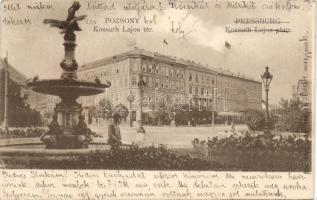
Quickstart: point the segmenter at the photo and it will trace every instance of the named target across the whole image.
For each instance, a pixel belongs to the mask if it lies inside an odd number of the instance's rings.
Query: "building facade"
[[[59,97],[44,95],[33,91],[26,86],[27,79],[24,74],[15,69],[14,67],[9,64],[8,65],[2,60],[0,60],[0,124],[4,123],[5,97],[5,74],[7,69],[8,75],[8,91],[9,91],[8,95],[18,95],[23,99],[24,103],[28,105],[32,109],[37,111],[42,115],[42,123],[47,124],[51,121],[52,115],[54,112],[56,102],[59,102]],[[18,94],[11,94],[14,89],[20,93]],[[12,102],[9,101],[8,104],[9,108]]]
[[[4,74],[8,73],[8,79],[7,81],[9,90],[12,86],[13,84],[11,83],[16,83],[17,86],[21,85],[22,88],[22,84],[26,82],[26,77],[22,74],[20,73],[14,68],[10,65],[7,66],[6,62],[4,60],[0,59],[0,125],[4,123],[5,105],[5,93],[6,87],[5,89],[6,83],[6,75]],[[22,89],[20,90],[16,90],[18,91],[22,91]],[[21,96],[23,95],[21,94],[17,94]]]
[[[202,65],[189,60],[182,59],[178,59],[172,56],[166,56],[155,52],[151,52],[135,47],[133,50],[100,60],[85,64],[78,69],[78,78],[93,81],[97,78],[102,82],[111,81],[111,87],[106,89],[105,93],[101,95],[89,97],[81,97],[79,101],[83,104],[85,118],[88,119],[89,109],[97,105],[99,100],[103,98],[109,99],[114,105],[119,104],[124,104],[131,110],[132,120],[137,121],[140,115],[141,99],[143,112],[162,109],[170,110],[178,106],[179,110],[184,108],[179,105],[186,104],[193,105],[200,108],[203,107],[214,109],[219,113],[226,114],[238,114],[248,109],[261,109],[262,91],[262,83],[221,70]],[[147,84],[142,91],[142,95],[138,84],[141,78]],[[132,94],[135,100],[130,103],[127,97]]]
[[[304,76],[302,79],[298,80],[297,85],[295,86],[293,86],[293,92],[292,96],[297,99],[302,103],[303,107],[307,109],[311,109],[312,96],[311,85],[311,81],[310,81]]]

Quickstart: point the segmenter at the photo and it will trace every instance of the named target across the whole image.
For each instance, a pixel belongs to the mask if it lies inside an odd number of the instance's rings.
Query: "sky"
[[[304,42],[299,41],[303,36],[308,35],[308,50],[312,50],[312,9],[308,3],[300,3],[300,10],[266,10],[258,8],[266,1],[259,0],[258,6],[256,10],[238,9],[223,9],[227,5],[227,1],[212,0],[208,1],[196,0],[208,3],[208,9],[190,10],[179,10],[168,7],[167,1],[162,1],[163,9],[156,9],[148,11],[127,11],[122,9],[122,5],[132,1],[116,1],[116,10],[88,9],[88,2],[96,2],[104,5],[111,5],[111,1],[80,1],[82,8],[77,12],[77,16],[84,14],[88,16],[86,20],[80,22],[81,32],[76,32],[77,37],[76,58],[79,65],[127,51],[129,48],[128,43],[133,40],[139,48],[168,55],[191,60],[215,68],[220,68],[243,74],[247,77],[260,81],[266,66],[268,65],[273,76],[269,99],[272,104],[278,103],[281,98],[291,98],[292,87],[304,74],[304,65],[305,47]],[[64,56],[63,38],[58,29],[49,27],[47,24],[43,24],[43,20],[49,18],[64,20],[67,14],[67,9],[73,2],[68,0],[64,1],[58,0],[54,1],[37,1],[30,0],[19,2],[21,9],[16,11],[5,10],[4,5],[15,4],[19,1],[7,0],[2,2],[1,45],[1,58],[5,57],[7,51],[9,63],[28,77],[37,75],[41,78],[59,78],[61,71],[59,64]],[[288,23],[280,25],[273,25],[275,27],[283,26],[291,29],[291,33],[225,33],[225,26],[236,26],[233,21],[237,18],[260,18],[278,18]],[[94,32],[93,25],[87,23],[95,20],[100,27],[110,27],[117,26],[121,28],[122,24],[105,24],[105,18],[132,18],[140,16],[140,21],[144,20],[144,16],[148,19],[155,17],[155,24],[145,25],[152,28],[153,32],[147,33],[122,33]],[[27,18],[32,23],[28,25],[4,25],[4,18],[22,19]],[[51,5],[54,9],[27,10],[25,5],[38,5],[40,2],[44,5]],[[176,26],[180,23],[185,35],[171,32],[172,20]],[[158,7],[158,1],[142,0],[140,5],[144,3]],[[217,2],[221,5],[221,9],[213,7]],[[225,47],[225,40],[231,45],[230,49]],[[282,6],[287,0],[277,0]],[[145,27],[144,22],[134,27]],[[261,27],[265,26],[271,27],[272,25],[257,25]],[[311,58],[309,68],[311,75]],[[129,23],[123,25],[129,27]]]

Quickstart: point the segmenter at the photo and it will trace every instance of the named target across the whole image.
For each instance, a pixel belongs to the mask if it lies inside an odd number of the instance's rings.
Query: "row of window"
[[[249,99],[256,99],[254,100],[261,98],[261,93],[251,93],[251,96],[250,93],[242,93],[237,90],[238,89],[224,88],[218,88],[217,94],[218,92],[219,96],[221,94],[227,97],[240,97],[245,96],[247,95]],[[208,88],[200,87],[194,87],[190,85],[188,89],[189,94],[202,95],[212,95],[212,90]]]
[[[208,95],[213,93],[207,89],[202,87],[201,89],[200,87],[200,91],[198,87],[189,86],[189,94],[202,95]]]
[[[154,66],[151,64],[149,64],[143,63],[142,68],[142,72],[145,73],[149,73],[160,74],[158,75],[169,77],[184,78],[184,71],[179,69],[173,69],[168,67],[158,66],[159,65]]]
[[[171,80],[166,80],[158,78],[153,77],[143,76],[143,79],[147,86],[148,87],[154,87],[173,90],[184,91],[184,83],[182,82]],[[218,94],[222,94],[228,97],[236,97],[246,95],[245,92],[238,91],[237,89],[228,88],[224,88],[220,87],[219,89],[218,87]],[[128,79],[125,75],[125,77],[118,77],[107,79],[107,81],[111,82],[112,86],[111,87],[113,88],[128,87]],[[208,95],[212,93],[208,88],[201,87],[197,87],[189,86],[188,90],[189,94],[202,95]],[[131,82],[132,86],[137,86],[139,80],[137,75],[133,75],[131,78]],[[261,93],[257,93],[251,92],[249,90],[248,95],[251,98],[261,98]],[[103,83],[106,81],[106,77],[104,77],[100,79]]]
[[[215,84],[215,80],[214,77],[207,76],[203,75],[193,74],[194,73],[189,73],[188,76],[188,80],[189,82],[193,82],[193,81],[197,83],[201,83],[205,84],[203,83],[211,84]]]
[[[184,83],[182,82],[171,80],[166,80],[158,78],[151,77],[145,76],[143,76],[143,81],[145,82],[147,87],[154,87],[158,88],[175,90],[184,91]],[[134,75],[133,75],[131,80],[132,86],[137,86],[139,79],[138,81],[138,76]]]
[[[247,83],[246,82],[242,83],[241,82],[241,81],[234,80],[230,79],[231,80],[225,80],[220,78],[217,80],[217,84],[220,88],[221,86],[228,87],[234,87],[238,88],[239,87],[243,87],[247,89],[248,90],[261,90],[261,84]]]
[[[197,87],[189,86],[189,94],[202,95],[211,95],[212,93],[212,91],[210,89],[202,87],[201,88]],[[231,96],[231,97],[239,95],[237,94],[239,93],[235,90],[231,90],[228,88],[218,88],[217,94],[222,94],[226,96]]]
[[[129,62],[126,58],[125,60],[121,60],[107,64],[102,67],[102,69],[96,70],[90,71],[92,72],[79,73],[79,77],[82,79],[90,80],[94,80],[96,77],[101,78],[107,76],[109,76],[124,73],[128,73],[129,71]]]

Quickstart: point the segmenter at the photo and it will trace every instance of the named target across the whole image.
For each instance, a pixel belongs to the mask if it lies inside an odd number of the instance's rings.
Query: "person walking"
[[[235,123],[233,122],[231,122],[231,126],[232,132],[234,135],[236,134],[235,129]]]
[[[108,126],[108,143],[111,147],[111,150],[118,150],[120,147],[122,142],[121,141],[121,134],[119,124],[120,126],[121,120],[121,116],[116,112],[115,111],[112,115],[112,119]]]

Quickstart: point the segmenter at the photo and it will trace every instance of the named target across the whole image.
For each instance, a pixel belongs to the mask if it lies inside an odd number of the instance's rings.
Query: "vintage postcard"
[[[198,199],[313,199],[315,111],[315,1],[306,0],[67,0],[1,0],[0,71],[0,200],[75,200]]]

